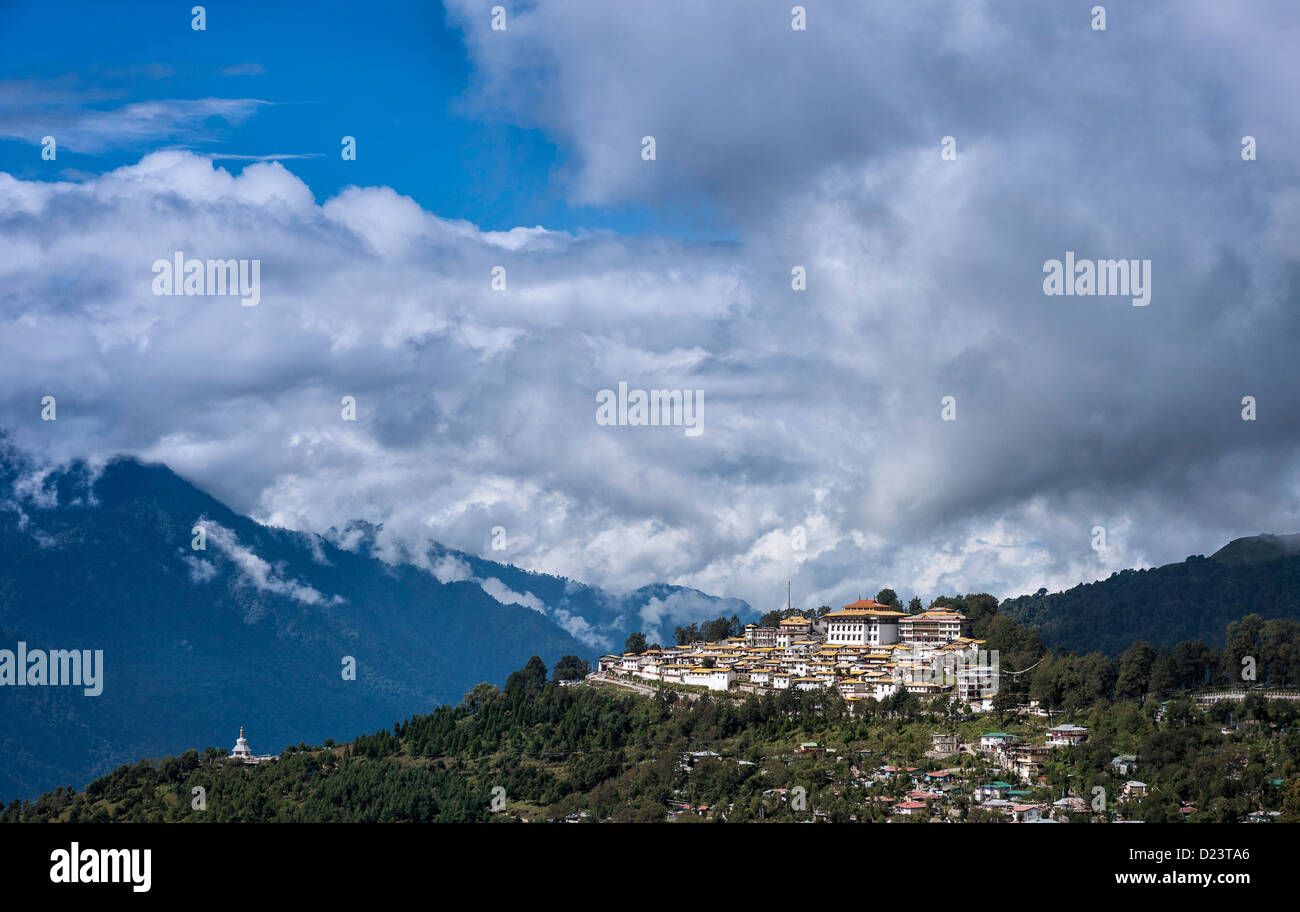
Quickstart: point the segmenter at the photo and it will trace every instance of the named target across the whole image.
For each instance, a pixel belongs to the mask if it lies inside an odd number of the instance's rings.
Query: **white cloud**
[[[191,555],[185,555],[184,560],[188,567],[190,579],[194,584],[203,584],[215,578],[217,571],[216,566],[209,561],[198,558]]]
[[[213,521],[203,518],[199,523],[205,528],[207,541],[234,563],[240,573],[239,582],[260,591],[288,597],[307,605],[328,604],[341,604],[344,600],[341,596],[326,597],[311,586],[283,575],[282,571],[257,555],[249,548],[240,544],[234,532]],[[197,567],[190,561],[191,578],[196,582],[207,581],[215,570],[208,561],[199,561],[204,567]]]
[[[456,581],[470,580],[474,578],[471,570],[467,563],[453,555],[446,554],[441,556],[431,564],[431,571],[440,582],[444,584]]]
[[[1277,86],[1296,73],[1294,7],[1263,3],[1270,17],[1220,13],[1212,3],[1155,3],[1101,37],[1054,4],[940,2],[811,8],[807,34],[742,2],[628,8],[576,2],[534,4],[512,14],[509,35],[490,34],[477,6],[453,2],[475,65],[469,107],[543,130],[569,151],[555,179],[568,200],[665,209],[721,228],[725,243],[549,230],[539,225],[495,233],[427,211],[396,188],[353,186],[320,203],[287,166],[257,162],[234,174],[198,156],[170,151],[77,184],[0,179],[0,424],[53,459],[122,450],[166,462],[234,507],[297,529],[343,528],[353,518],[384,524],[376,545],[389,558],[421,554],[428,541],[623,591],[660,580],[747,599],[758,609],[783,606],[788,578],[798,605],[837,604],[891,585],[903,596],[980,588],[1008,596],[1210,551],[1237,535],[1300,529],[1295,379],[1298,189],[1281,151],[1242,164],[1238,134],[1257,131],[1274,151],[1294,147],[1300,115],[1258,80],[1273,70]],[[1153,259],[1154,295],[1148,309],[1105,298],[1044,298],[1040,265],[1066,251]],[[180,249],[195,257],[260,257],[263,303],[151,296],[149,264]],[[594,424],[595,392],[626,379],[632,387],[705,390],[704,436]],[[59,396],[58,435],[37,421],[33,402]],[[1088,547],[1094,524],[1113,530],[1106,554]],[[676,607],[656,604],[642,621],[670,626]],[[1261,421],[1241,422],[1239,400],[1257,396]],[[958,137],[958,161],[938,159],[940,137]],[[657,135],[660,160],[641,162],[639,141]],[[808,268],[808,291],[790,291],[792,266]],[[940,421],[942,396],[956,396],[958,420]],[[357,397],[357,422],[339,418],[343,395]],[[508,267],[508,291],[491,290],[495,265]],[[494,526],[507,529],[507,551],[489,550]],[[788,545],[795,525],[808,532],[805,552]]]
[[[531,593],[519,593],[512,590],[498,579],[494,578],[479,580],[481,588],[494,599],[503,604],[515,604],[526,607],[543,614],[547,613],[545,605],[535,596]]]
[[[159,142],[189,143],[222,137],[224,130],[213,125],[219,119],[229,128],[241,124],[269,102],[247,98],[164,99],[135,102],[104,110],[87,107],[84,103],[94,100],[94,95],[76,91],[71,82],[28,80],[23,83],[0,82],[0,136],[38,144],[43,136],[52,135],[63,149],[82,154],[100,154],[119,149],[135,149]],[[21,86],[22,91],[7,91]]]
[[[553,620],[563,629],[580,642],[593,649],[604,650],[611,648],[611,641],[609,637],[601,634],[583,617],[573,614],[562,608],[556,608],[550,614]]]

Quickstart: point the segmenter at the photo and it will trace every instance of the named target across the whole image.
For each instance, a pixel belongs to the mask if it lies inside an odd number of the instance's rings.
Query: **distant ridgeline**
[[[0,428],[0,754],[0,801],[87,781],[124,762],[228,741],[233,727],[248,723],[269,751],[339,733],[371,730],[411,712],[454,701],[482,680],[500,683],[534,653],[550,663],[567,656],[595,656],[622,643],[648,606],[665,618],[753,617],[748,604],[660,583],[622,595],[433,545],[428,562],[442,574],[380,559],[373,547],[379,527],[359,522],[324,537],[262,525],[232,510],[164,467],[124,458],[93,467],[81,462],[58,468],[43,467],[10,446]],[[196,526],[204,528],[203,548],[196,548]],[[345,678],[349,656],[356,674]]]
[[[1300,620],[1300,535],[1265,535],[1236,539],[1210,557],[1193,556],[1182,562],[1147,570],[1126,570],[1113,574],[1110,578],[1049,595],[1044,591],[1003,601],[1000,612],[1037,630],[1046,645],[1082,653],[1096,650],[1117,656],[1138,639],[1169,648],[1182,641],[1199,639],[1209,645],[1223,645],[1227,624],[1253,612],[1265,619]]]

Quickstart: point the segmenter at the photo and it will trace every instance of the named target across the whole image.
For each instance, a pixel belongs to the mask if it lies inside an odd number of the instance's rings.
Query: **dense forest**
[[[1199,640],[1221,647],[1227,623],[1254,611],[1269,619],[1300,621],[1300,555],[1297,551],[1297,536],[1262,535],[1233,541],[1210,557],[1192,556],[1182,562],[1151,569],[1119,571],[1107,579],[1052,594],[1041,588],[1036,594],[1004,600],[1000,610],[1017,621],[1035,628],[1048,645],[1084,652],[1095,650],[1116,656],[1139,638],[1157,647],[1173,647],[1181,641]]]

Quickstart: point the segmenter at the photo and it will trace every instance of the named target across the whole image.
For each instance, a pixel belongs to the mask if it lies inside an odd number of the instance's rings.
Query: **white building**
[[[245,764],[254,765],[263,762],[277,759],[275,755],[253,755],[244,736],[244,730],[241,725],[237,742],[228,759],[241,759]]]
[[[729,668],[705,668],[701,667],[688,670],[683,674],[682,682],[687,685],[706,687],[711,690],[726,691],[735,679],[735,672]]]
[[[969,624],[965,616],[958,612],[939,609],[931,609],[916,615],[903,616],[898,625],[898,631],[901,642],[909,646],[926,647],[943,646],[967,635],[969,631]]]
[[[1064,724],[1049,729],[1046,736],[1046,744],[1050,747],[1066,747],[1080,744],[1088,738],[1088,728],[1069,724]]]
[[[1004,747],[1020,742],[1020,737],[1002,732],[992,732],[981,735],[980,740],[980,751],[998,751]]]
[[[985,665],[966,665],[958,667],[956,674],[958,699],[965,703],[982,702],[996,694],[999,682],[999,676],[997,667]]]
[[[244,730],[241,725],[238,739],[229,759],[242,759],[249,762],[252,758],[251,751],[244,736]]]
[[[875,646],[899,642],[899,622],[906,614],[871,600],[861,600],[824,616],[827,644],[853,646]]]
[[[645,662],[637,671],[633,672],[636,676],[649,680],[660,680],[662,676],[662,672],[664,664],[657,660],[652,659]]]

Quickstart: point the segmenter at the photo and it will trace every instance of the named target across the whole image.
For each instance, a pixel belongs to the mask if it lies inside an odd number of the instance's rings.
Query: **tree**
[[[493,696],[500,692],[496,685],[486,682],[482,682],[474,686],[472,690],[464,695],[461,706],[471,712],[475,712],[488,702]]]
[[[893,589],[889,588],[882,588],[877,594],[875,598],[876,602],[896,608],[901,607],[901,602]]]
[[[676,644],[680,646],[692,644],[702,639],[702,636],[698,624],[692,623],[687,627],[677,626],[674,631],[674,639]]]
[[[647,642],[644,633],[639,631],[630,634],[626,641],[624,652],[639,655],[643,654],[647,649]]]
[[[1099,652],[1091,652],[1078,660],[1077,666],[1083,699],[1086,704],[1094,704],[1110,700],[1116,682],[1116,672],[1113,662],[1106,656]]]
[[[718,641],[726,639],[734,635],[733,631],[739,626],[739,618],[734,616],[730,621],[724,615],[704,623],[702,630],[703,639],[707,641]]]
[[[560,658],[553,669],[553,680],[559,681],[582,680],[590,671],[590,665],[588,661],[574,655],[565,655]]]
[[[1004,721],[1007,716],[1015,711],[1017,704],[1017,699],[1009,687],[1000,686],[993,698],[993,709],[999,719],[999,724]]]
[[[1152,664],[1149,683],[1149,689],[1152,694],[1158,697],[1164,696],[1175,690],[1178,686],[1177,675],[1177,664],[1172,652],[1166,649],[1161,649],[1157,654]]]
[[[1199,640],[1180,641],[1175,647],[1173,653],[1175,664],[1175,671],[1179,687],[1184,688],[1201,687],[1208,683],[1213,671],[1220,662],[1215,651]]]
[[[921,613],[923,610],[922,603],[919,597],[913,597],[909,602],[907,606],[907,613],[912,615]]]
[[[1223,652],[1223,674],[1227,681],[1234,684],[1245,682],[1248,686],[1252,682],[1243,677],[1243,657],[1251,657],[1256,665],[1261,664],[1260,636],[1265,623],[1260,615],[1252,613],[1228,624],[1225,637],[1226,645]],[[1255,671],[1257,678],[1259,669]]]
[[[1030,691],[1031,697],[1038,700],[1041,708],[1047,711],[1050,719],[1052,710],[1065,707],[1068,701],[1070,709],[1077,708],[1078,696],[1082,681],[1075,665],[1075,657],[1066,655],[1055,659],[1045,658],[1035,670],[1031,680]]]
[[[1284,815],[1280,822],[1300,823],[1300,778],[1293,778],[1286,782],[1283,788],[1283,803],[1282,810]]]
[[[1141,700],[1149,690],[1151,669],[1156,657],[1156,649],[1144,640],[1137,640],[1121,656],[1118,663],[1118,671],[1116,685],[1116,698],[1122,700]]]
[[[546,666],[538,656],[534,655],[528,660],[523,669],[513,672],[508,676],[505,687],[506,692],[513,692],[521,689],[532,690],[539,690],[546,684],[548,671]]]

